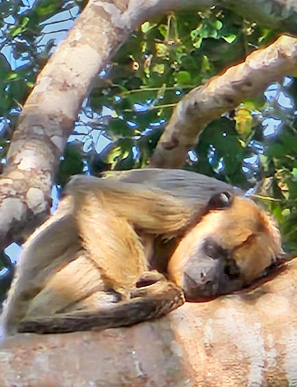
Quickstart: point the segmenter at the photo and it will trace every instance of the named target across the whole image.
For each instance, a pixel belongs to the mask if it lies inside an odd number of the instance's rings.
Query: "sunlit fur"
[[[201,280],[199,249],[205,237],[210,237],[231,254],[240,269],[241,282],[231,279],[220,281],[225,272],[224,263],[207,257],[209,281],[213,283],[212,293],[217,294],[243,286],[259,276],[277,257],[281,252],[279,232],[273,223],[251,200],[238,196],[232,187],[220,181],[187,171],[147,169],[143,171],[132,171],[119,178],[100,179],[84,176],[75,177],[66,188],[66,196],[57,212],[38,230],[31,236],[25,245],[16,272],[16,278],[5,307],[3,320],[5,330],[9,335],[23,329],[41,332],[61,332],[86,329],[95,326],[103,327],[125,325],[161,316],[183,303],[181,292],[166,284],[175,283],[183,289],[183,274],[190,274],[200,287],[196,293],[203,295],[207,293]],[[165,260],[167,242],[179,243],[169,262],[167,276],[169,281],[161,281],[161,286],[154,284],[139,290],[135,286],[148,269],[152,256],[156,256],[155,243],[158,238],[160,249],[157,260]],[[223,191],[229,191],[234,197],[230,207],[218,210],[209,208],[210,198]],[[187,273],[189,263],[194,263],[198,274]],[[40,323],[38,330],[36,322]]]

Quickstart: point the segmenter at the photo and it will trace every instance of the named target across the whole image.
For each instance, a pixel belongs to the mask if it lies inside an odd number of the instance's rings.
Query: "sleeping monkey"
[[[106,179],[84,176],[75,176],[66,187],[65,196],[55,214],[36,231],[25,244],[16,272],[16,276],[3,313],[3,324],[7,335],[19,332],[54,333],[130,325],[142,321],[163,316],[179,306],[186,300],[197,300],[231,292],[247,286],[264,273],[265,269],[275,262],[282,253],[280,234],[273,220],[250,199],[246,198],[237,190],[225,183],[196,173],[180,170],[144,169],[120,173]]]

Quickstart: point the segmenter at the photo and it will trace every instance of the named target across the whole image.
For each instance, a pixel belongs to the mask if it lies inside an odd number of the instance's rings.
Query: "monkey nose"
[[[194,276],[193,277],[193,273],[184,273],[183,280],[183,289],[185,297],[188,301],[193,301],[198,299],[205,298],[213,297],[217,294],[218,290],[219,282],[215,279],[209,278],[209,276],[206,272],[202,271]]]

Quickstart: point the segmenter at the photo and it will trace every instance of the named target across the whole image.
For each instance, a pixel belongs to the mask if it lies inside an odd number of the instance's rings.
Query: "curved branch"
[[[297,55],[297,39],[289,36],[282,36],[273,43],[267,47],[256,51],[249,55],[244,62],[231,67],[221,75],[213,77],[204,85],[191,90],[178,104],[159,142],[151,161],[151,166],[165,168],[182,167],[187,157],[188,150],[197,142],[200,133],[209,122],[221,116],[221,114],[237,106],[243,101],[255,97],[273,81],[278,81],[287,75],[291,75],[296,71]]]
[[[44,336],[28,334],[21,334],[7,340],[0,348],[0,386],[29,385],[81,386],[85,385],[116,386],[142,386],[146,385],[169,386],[225,386],[240,387],[244,385],[264,386],[269,385],[284,386],[296,384],[297,376],[296,350],[297,346],[297,259],[288,265],[287,269],[271,281],[247,293],[225,296],[210,302],[197,304],[187,303],[165,317],[153,322],[145,322],[129,328],[110,329],[99,332],[80,332],[76,333]]]

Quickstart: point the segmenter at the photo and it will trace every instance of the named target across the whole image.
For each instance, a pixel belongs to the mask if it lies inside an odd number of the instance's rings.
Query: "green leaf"
[[[190,85],[192,81],[191,74],[187,71],[180,71],[175,75],[175,79],[177,83],[177,84],[181,86]]]

